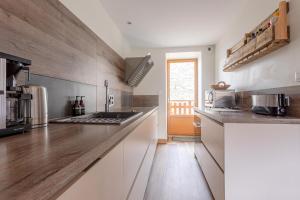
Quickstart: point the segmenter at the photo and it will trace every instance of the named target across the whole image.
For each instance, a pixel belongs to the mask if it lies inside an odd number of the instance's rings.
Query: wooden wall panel
[[[83,23],[57,0],[0,0],[0,51],[3,52],[27,58],[32,60],[31,72],[36,74],[95,85],[97,86],[97,103],[102,102],[104,87],[103,82],[107,79],[110,83],[110,87],[115,91],[119,91],[120,94],[123,91],[132,92],[132,89],[123,83],[124,71],[124,59],[121,57]]]

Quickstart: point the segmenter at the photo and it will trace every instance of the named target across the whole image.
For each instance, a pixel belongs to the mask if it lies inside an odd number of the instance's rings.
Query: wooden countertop
[[[0,200],[45,200],[54,199],[65,190],[68,185],[72,183],[83,174],[86,169],[112,149],[116,145],[134,129],[139,124],[153,112],[158,108],[153,107],[151,108],[133,108],[137,111],[143,112],[143,115],[121,126],[113,125],[93,125],[71,124],[49,124],[49,127],[34,129],[28,133],[4,138],[0,138]]]
[[[214,109],[206,109],[202,110],[198,108],[195,108],[195,112],[197,112],[201,114],[222,124],[229,123],[247,123],[268,124],[300,124],[300,118],[292,117],[288,116],[284,117],[279,117],[260,115],[254,113],[250,111],[214,111]]]

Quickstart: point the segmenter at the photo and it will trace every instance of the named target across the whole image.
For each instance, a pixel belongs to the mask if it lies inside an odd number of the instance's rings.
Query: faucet
[[[109,112],[109,106],[108,91],[108,80],[105,80],[104,83],[105,89],[106,87],[105,98],[105,112]]]

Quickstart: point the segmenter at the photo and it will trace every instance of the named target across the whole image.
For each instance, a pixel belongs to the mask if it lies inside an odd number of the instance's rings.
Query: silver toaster
[[[279,116],[283,116],[287,115],[288,108],[290,105],[290,98],[284,94],[267,94],[263,95],[252,95],[252,111],[257,114],[268,115]]]
[[[207,90],[209,91],[205,91],[205,107],[214,108],[235,108],[236,106],[236,97],[235,90]]]

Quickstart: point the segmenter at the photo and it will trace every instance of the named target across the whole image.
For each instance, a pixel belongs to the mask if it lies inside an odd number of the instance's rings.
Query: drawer
[[[150,116],[134,130],[124,139],[124,186],[125,196],[127,196],[134,182],[136,176],[146,154],[148,148],[150,144],[156,136],[157,132],[157,112],[155,112]]]
[[[224,200],[225,198],[225,191],[224,174],[222,171],[211,156],[207,150],[204,146],[205,145],[198,143],[200,144],[196,147],[197,151],[196,156],[208,184],[213,195],[215,200]]]
[[[224,172],[224,127],[218,123],[202,115],[201,116],[201,139],[203,143],[210,153],[220,166]]]
[[[144,196],[147,185],[151,170],[152,164],[156,150],[157,140],[155,137],[152,142],[149,146],[146,154],[141,167],[139,171],[131,191],[127,200],[142,200]]]

